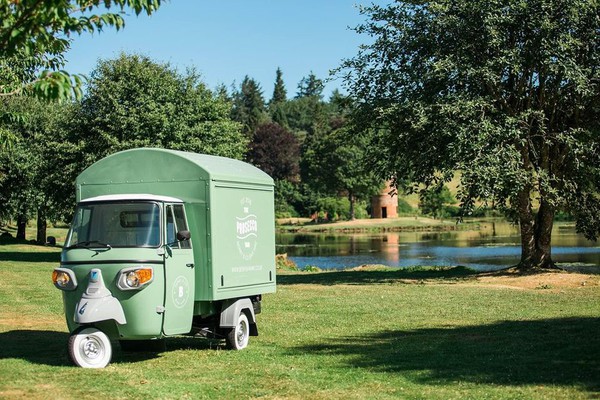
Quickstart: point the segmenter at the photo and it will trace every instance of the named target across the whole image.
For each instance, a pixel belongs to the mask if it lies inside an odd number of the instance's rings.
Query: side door
[[[171,203],[173,204],[165,204],[165,241],[167,245],[165,249],[165,297],[163,327],[163,334],[168,335],[184,334],[191,332],[194,302],[195,280],[194,263],[191,240],[177,241],[177,232],[189,229],[183,204]]]

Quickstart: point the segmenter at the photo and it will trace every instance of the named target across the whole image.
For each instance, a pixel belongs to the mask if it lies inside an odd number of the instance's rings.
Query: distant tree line
[[[239,87],[208,89],[193,69],[181,72],[143,56],[122,54],[114,60],[101,60],[86,82],[83,76],[72,75],[62,69],[73,35],[124,27],[123,11],[129,10],[137,14],[152,14],[161,6],[161,0],[63,0],[54,2],[10,2],[0,5],[0,180],[0,226],[9,220],[17,223],[17,238],[24,239],[28,221],[37,220],[37,242],[46,242],[46,221],[68,221],[73,208],[75,177],[89,165],[110,153],[134,147],[155,146],[244,159],[269,173],[275,179],[276,211],[278,216],[311,216],[319,220],[350,219],[367,216],[369,197],[380,190],[386,176],[376,176],[374,166],[381,161],[366,154],[370,135],[352,128],[350,116],[356,108],[352,101],[337,90],[327,99],[323,98],[324,82],[311,72],[298,83],[295,95],[289,96],[280,68],[276,70],[274,90],[268,102],[258,82],[246,76]],[[412,208],[403,202],[404,210],[412,213]],[[442,204],[429,199],[427,204]]]
[[[276,209],[278,216],[315,216],[326,220],[366,217],[368,198],[380,189],[382,180],[374,176],[365,157],[365,143],[350,134],[347,118],[352,108],[351,102],[336,90],[327,101],[323,99],[324,82],[311,73],[298,84],[296,95],[290,99],[283,81],[283,72],[277,68],[273,96],[266,102],[260,84],[247,76],[238,87],[209,90],[192,68],[182,74],[167,64],[158,63],[142,55],[122,54],[114,59],[100,60],[90,77],[80,100],[49,102],[25,94],[1,99],[2,112],[16,117],[3,121],[2,128],[12,136],[11,144],[0,148],[0,221],[16,221],[18,239],[25,239],[25,227],[30,220],[37,220],[37,242],[46,242],[46,221],[68,221],[74,205],[74,178],[92,163],[114,152],[135,147],[161,147],[229,157],[248,161],[271,175],[276,183]]]
[[[239,86],[227,91],[225,87],[219,90],[222,96],[232,103],[232,119],[242,124],[242,131],[249,143],[246,159],[272,176],[276,182],[276,211],[279,216],[316,216],[322,219],[350,219],[367,216],[367,203],[371,196],[380,190],[383,180],[375,176],[366,157],[366,144],[361,136],[353,135],[349,127],[349,116],[354,105],[348,98],[335,89],[327,101],[323,97],[324,83],[312,72],[299,82],[294,96],[290,99],[283,80],[283,72],[277,68],[272,97],[267,101],[259,84],[247,75]]]

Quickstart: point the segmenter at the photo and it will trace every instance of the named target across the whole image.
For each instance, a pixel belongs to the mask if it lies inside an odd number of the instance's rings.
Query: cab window
[[[166,217],[167,239],[167,243],[173,248],[191,248],[191,244],[189,240],[181,241],[177,241],[176,235],[178,231],[188,230],[188,226],[186,221],[184,209],[183,205],[179,204],[175,204],[166,206]]]
[[[69,235],[65,246],[68,247],[82,243],[91,242],[98,242],[107,244],[113,247],[158,247],[160,243],[160,210],[158,204],[150,202],[119,202],[85,203],[78,205]]]

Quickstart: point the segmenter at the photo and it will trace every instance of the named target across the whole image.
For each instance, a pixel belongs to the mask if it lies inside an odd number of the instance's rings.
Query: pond
[[[518,227],[506,222],[486,221],[480,224],[478,230],[437,232],[396,232],[357,234],[341,234],[319,233],[300,234],[282,233],[277,235],[277,253],[284,253],[301,268],[308,266],[316,266],[322,269],[335,269],[350,268],[367,264],[381,264],[393,267],[426,266],[450,266],[463,265],[479,271],[502,269],[517,264],[520,258],[520,239]],[[553,230],[552,241],[552,254],[554,261],[584,268],[600,269],[600,247],[597,242],[589,241],[576,232],[573,224],[556,223]]]

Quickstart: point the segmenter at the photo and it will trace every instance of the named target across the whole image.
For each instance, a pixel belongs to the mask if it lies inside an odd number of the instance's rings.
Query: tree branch
[[[22,25],[36,10],[42,4],[44,0],[37,0],[30,8],[25,10],[21,16],[17,19],[13,25],[8,31],[4,39],[0,41],[0,48],[5,48],[11,36],[11,32]]]

